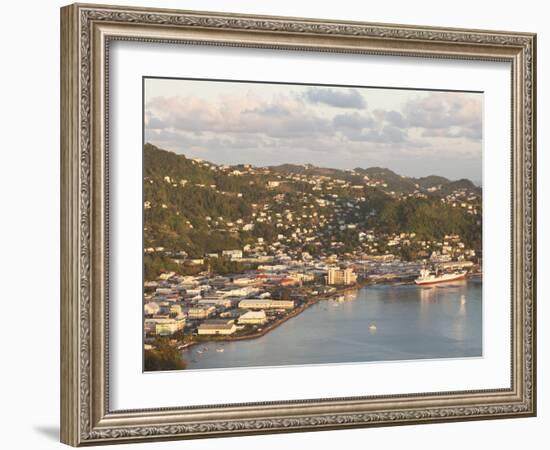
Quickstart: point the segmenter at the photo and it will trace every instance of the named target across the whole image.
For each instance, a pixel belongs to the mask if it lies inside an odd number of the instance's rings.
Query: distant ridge
[[[442,191],[446,192],[462,188],[476,190],[481,193],[480,188],[471,181],[465,178],[454,181],[442,176],[432,175],[418,178],[399,175],[390,169],[381,167],[357,168],[349,170],[321,167],[310,164],[295,164],[288,163],[274,166],[254,166],[258,168],[264,167],[279,173],[292,173],[334,177],[352,181],[366,176],[370,179],[384,181],[392,190],[402,192],[412,192],[419,188],[426,189],[437,187],[441,187]],[[193,159],[181,154],[161,149],[147,142],[144,146],[145,160],[154,151],[164,155],[154,167],[145,161],[147,169],[168,174],[198,167],[193,167]],[[221,166],[209,161],[204,161],[213,166]],[[236,164],[231,167],[243,167],[243,164]]]

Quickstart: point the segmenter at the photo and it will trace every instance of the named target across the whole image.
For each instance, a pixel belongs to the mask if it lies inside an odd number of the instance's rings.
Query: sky
[[[480,185],[482,177],[482,132],[483,94],[477,93],[353,87],[261,83],[225,81],[147,78],[144,82],[144,140],[159,147],[194,158],[200,158],[218,164],[250,164],[264,166],[288,163],[305,164],[342,169],[365,168],[376,166],[388,168],[402,175],[418,177],[436,174],[453,180],[467,178]]]

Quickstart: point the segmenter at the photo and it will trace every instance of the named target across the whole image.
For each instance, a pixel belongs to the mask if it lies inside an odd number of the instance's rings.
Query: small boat
[[[216,353],[217,352],[221,353],[225,351],[224,350],[223,348],[220,348],[216,349]]]
[[[371,331],[375,331],[377,330],[377,326],[374,324],[370,324],[368,328],[370,332]]]

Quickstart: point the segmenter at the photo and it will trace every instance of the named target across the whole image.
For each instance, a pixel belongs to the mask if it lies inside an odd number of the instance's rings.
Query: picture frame
[[[61,442],[74,446],[174,439],[187,439],[257,434],[535,416],[536,409],[536,35],[529,33],[442,28],[219,13],[75,4],[61,8]],[[113,276],[109,268],[110,248],[109,222],[110,148],[109,79],[110,47],[116,41],[154,43],[163,45],[196,44],[225,48],[246,48],[311,52],[469,61],[492,61],[509,63],[511,68],[511,147],[507,155],[511,155],[511,218],[510,387],[504,388],[325,398],[300,399],[209,405],[113,410],[111,406],[110,365],[109,287]]]

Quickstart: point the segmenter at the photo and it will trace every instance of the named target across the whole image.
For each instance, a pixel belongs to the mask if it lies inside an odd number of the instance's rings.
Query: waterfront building
[[[339,268],[329,268],[326,279],[328,285],[351,285],[355,284],[357,280],[357,276],[352,268],[341,269]]]
[[[198,335],[230,335],[236,332],[237,328],[233,320],[212,319],[214,320],[206,320],[199,325],[198,330]]]
[[[238,307],[244,309],[293,309],[295,305],[294,301],[290,300],[275,300],[267,298],[262,298],[260,299],[246,299],[240,301]]]
[[[264,310],[260,311],[249,311],[239,317],[238,324],[257,325],[261,325],[267,323],[267,317]]]
[[[453,261],[445,262],[438,264],[438,267],[442,269],[449,270],[462,269],[473,268],[475,264],[471,261],[461,260],[463,261]]]

